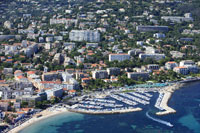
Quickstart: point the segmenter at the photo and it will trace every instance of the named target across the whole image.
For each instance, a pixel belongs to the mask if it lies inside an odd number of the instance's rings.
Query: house
[[[191,60],[184,60],[180,62],[179,65],[180,66],[190,66],[195,65],[195,62]]]
[[[64,90],[63,92],[63,88],[53,88],[45,91],[47,95],[47,100],[49,100],[53,97],[57,97],[61,98],[63,94]]]
[[[116,76],[120,74],[120,68],[114,67],[110,68],[107,68],[107,71],[108,75],[112,75]]]
[[[4,68],[3,70],[3,74],[7,74],[5,75],[9,74],[13,74],[13,68]]]
[[[165,68],[168,70],[174,70],[172,69],[178,66],[178,64],[177,63],[173,61],[170,61],[165,63]]]
[[[159,65],[155,64],[149,64],[148,66],[147,64],[147,69],[152,70],[159,70],[160,66],[159,68]]]
[[[92,47],[93,48],[97,48],[98,47],[98,43],[86,43],[86,48]]]
[[[46,72],[48,73],[43,73],[42,76],[42,80],[45,81],[50,81],[57,80],[58,76],[58,73],[56,72]]]
[[[179,73],[185,75],[189,74],[189,71],[187,67],[185,66],[178,66],[180,67],[176,67],[172,70],[175,71],[177,73]]]
[[[72,96],[76,95],[76,90],[70,90],[69,89],[68,94]]]
[[[6,59],[6,61],[4,62],[9,63],[13,63],[13,59]]]
[[[165,34],[161,33],[155,33],[153,36],[153,37],[158,38],[165,38]]]
[[[7,102],[0,102],[0,110],[4,111],[8,111],[9,107],[9,103]]]
[[[96,71],[92,71],[92,77],[95,79],[103,79],[108,78],[108,72],[105,70],[94,70]]]
[[[173,58],[181,58],[185,56],[185,53],[182,53],[178,51],[170,51],[170,55],[171,54]]]

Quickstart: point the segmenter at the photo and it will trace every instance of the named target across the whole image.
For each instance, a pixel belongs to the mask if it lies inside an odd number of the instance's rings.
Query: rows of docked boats
[[[94,99],[87,99],[90,100],[100,102],[109,103],[113,103],[113,104],[117,102],[113,100],[103,99],[96,98]]]
[[[121,94],[115,95],[117,94],[111,94],[110,97],[112,97],[112,98],[124,103],[130,105],[134,106],[138,104],[138,103],[135,102],[123,97],[119,96]]]
[[[144,101],[146,100],[141,99],[129,94],[125,93],[123,93],[119,94],[119,95],[127,98],[133,100],[131,101],[135,101],[144,105],[151,103],[148,101]],[[135,94],[137,94],[136,92]],[[133,92],[132,93],[133,95]],[[149,100],[150,100],[150,99],[149,98]]]
[[[120,104],[111,103],[103,102],[89,101],[81,101],[80,103],[85,105],[88,104],[86,105],[90,104],[88,105],[94,105],[102,107],[102,106],[107,107],[121,107],[124,105]]]
[[[148,97],[135,92],[130,92],[130,94],[131,94],[138,97],[148,101],[151,99]],[[146,92],[146,94],[147,94],[147,93]]]
[[[89,105],[83,104],[79,104],[76,106],[83,108],[92,109],[90,108],[97,109],[102,109],[103,107],[102,106],[94,105]]]
[[[111,94],[106,98],[87,98],[82,101],[81,101],[75,106],[73,106],[73,109],[75,109],[78,111],[98,111],[98,110],[103,112],[104,111],[115,111],[129,108],[131,109],[134,105],[134,107],[140,103],[141,104],[146,105],[150,103],[150,99],[152,96],[151,94],[144,92],[130,92],[128,93],[123,93]],[[128,105],[129,105],[129,107],[125,106]]]
[[[157,108],[161,110],[165,110],[161,107],[160,106],[161,102],[164,96],[164,93],[159,93],[159,96],[156,101],[155,106]]]

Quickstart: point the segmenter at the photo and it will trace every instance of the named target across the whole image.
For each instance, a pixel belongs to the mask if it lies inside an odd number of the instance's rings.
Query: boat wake
[[[173,125],[169,122],[156,118],[151,117],[148,112],[146,112],[146,116],[150,119],[152,120],[160,123],[166,125],[170,127],[173,127]]]

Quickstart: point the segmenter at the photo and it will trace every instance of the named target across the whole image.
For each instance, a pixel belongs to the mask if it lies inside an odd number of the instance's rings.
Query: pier
[[[162,101],[164,94],[165,93],[159,93],[159,96],[156,101],[155,106],[157,108],[161,110],[164,110],[160,105]]]
[[[157,111],[156,115],[164,115],[172,113],[176,113],[176,110],[175,110],[171,108],[167,105],[168,101],[170,98],[172,93],[170,92],[166,92],[168,91],[164,92],[164,95],[160,104],[160,107],[164,109],[166,111],[158,112]]]
[[[98,110],[92,110],[78,109],[68,109],[69,111],[74,112],[80,113],[93,114],[110,114],[125,113],[139,111],[140,111],[143,109],[138,107],[137,108],[129,107],[127,108],[123,107],[125,108],[120,108],[112,109],[108,110],[110,109]]]

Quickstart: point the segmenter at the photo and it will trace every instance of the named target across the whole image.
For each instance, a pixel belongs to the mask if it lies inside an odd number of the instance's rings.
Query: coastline
[[[56,109],[58,108],[53,108],[53,110],[49,108],[37,114],[27,121],[19,126],[16,127],[9,131],[8,133],[17,133],[24,129],[25,128],[37,122],[62,113],[71,112],[79,113],[90,114],[95,114],[93,115],[102,114],[113,114],[126,113],[131,112],[142,111],[142,108],[137,107],[137,108],[126,109],[122,110],[115,110],[98,112],[90,111],[85,111],[72,109],[62,108]],[[176,110],[175,110],[167,105],[174,91],[178,89],[185,84],[183,83],[180,84],[176,83],[174,85],[166,87],[162,92],[164,93],[164,96],[162,100],[160,106],[166,111],[161,111],[156,113],[156,115],[166,115],[172,113],[176,113]],[[42,116],[37,118],[38,115],[42,115]]]
[[[62,109],[50,111],[47,109],[43,111],[38,114],[37,114],[30,119],[19,126],[16,127],[9,131],[8,133],[17,133],[24,129],[25,128],[35,123],[44,119],[46,119],[53,116],[64,113],[69,112],[67,109],[62,108]],[[42,116],[37,118],[38,115],[42,115]]]

